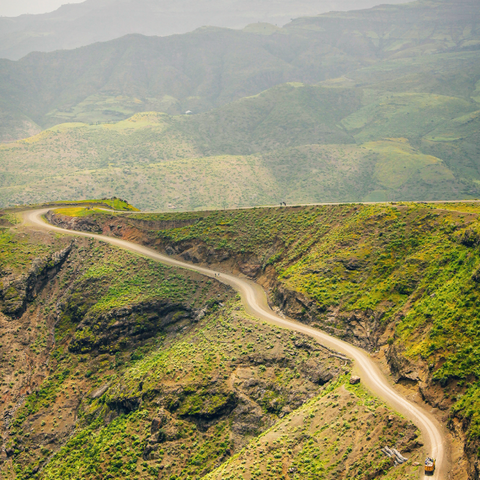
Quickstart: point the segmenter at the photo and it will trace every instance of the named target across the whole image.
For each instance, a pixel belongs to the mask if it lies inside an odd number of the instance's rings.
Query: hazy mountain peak
[[[230,0],[178,0],[174,2],[163,0],[87,0],[82,3],[65,5],[53,12],[40,15],[25,15],[13,18],[0,18],[0,58],[18,59],[33,51],[52,51],[62,49],[72,49],[99,41],[108,41],[130,33],[138,33],[146,35],[165,36],[189,32],[205,25],[240,29],[250,24],[261,22],[279,26],[285,25],[294,18],[315,15],[333,10],[346,10],[373,7],[380,0],[299,0],[295,2],[288,0],[274,0],[265,2]],[[390,0],[390,3],[402,3],[402,0]]]

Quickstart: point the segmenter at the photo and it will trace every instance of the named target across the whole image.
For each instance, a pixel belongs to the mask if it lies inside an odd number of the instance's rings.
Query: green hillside
[[[314,144],[355,144],[354,138],[338,125],[340,121],[360,108],[363,94],[362,90],[310,86],[299,83],[291,83],[275,87],[253,97],[248,97],[201,115],[195,115],[184,122],[176,123],[184,134],[193,140],[204,155],[224,153],[233,154],[246,154],[294,146]]]
[[[465,113],[476,109],[476,105],[459,98],[427,94],[403,93],[405,94],[388,94],[362,108],[342,121],[346,130],[354,135],[357,142],[361,143],[381,138],[398,138],[405,137],[418,143],[419,139],[433,131],[437,127],[460,116]]]
[[[3,337],[0,346],[0,377],[3,399],[0,405],[2,424],[0,478],[8,480],[84,478],[139,479],[178,478],[225,478],[219,469],[244,448],[248,451],[278,430],[290,437],[288,458],[262,465],[258,458],[254,469],[277,474],[285,466],[307,472],[312,469],[304,464],[311,449],[309,433],[315,433],[323,443],[330,439],[333,448],[316,456],[315,471],[320,472],[328,464],[328,479],[337,478],[340,461],[356,478],[364,472],[381,472],[393,479],[411,478],[419,472],[413,461],[397,469],[376,448],[379,442],[397,446],[413,460],[422,461],[421,439],[414,425],[392,412],[384,403],[368,394],[361,385],[349,386],[351,365],[305,336],[265,324],[248,315],[236,294],[223,284],[191,272],[168,267],[92,239],[75,238],[12,224],[12,213],[0,211],[0,322]],[[360,452],[353,444],[352,430],[359,437],[369,437],[371,444]],[[346,421],[337,429],[330,419],[339,407]]]
[[[464,150],[477,147],[475,105],[465,99],[428,94],[404,94],[374,95],[367,89],[326,86],[310,86],[296,83],[277,86],[253,97],[248,97],[203,114],[187,116],[173,116],[152,112],[138,114],[127,120],[113,124],[91,125],[75,123],[53,127],[34,137],[0,147],[0,157],[6,174],[0,180],[0,205],[37,203],[68,198],[127,197],[139,208],[188,210],[277,204],[281,201],[300,203],[393,200],[446,200],[479,196],[480,165],[474,155],[463,155]],[[435,131],[450,130],[449,136],[436,137]]]
[[[422,149],[427,152],[431,152],[434,155],[440,153],[447,164],[465,177],[472,177],[478,180],[478,175],[480,159],[480,146],[479,141],[480,121],[480,111],[478,111],[462,116],[444,124],[433,131],[423,139]]]
[[[432,204],[416,203],[261,208],[211,212],[112,214],[91,211],[87,218],[78,218],[73,225],[68,210],[48,218],[55,224],[98,232],[147,244],[189,262],[210,265],[219,271],[238,271],[264,286],[272,304],[289,316],[333,334],[367,350],[386,367],[405,395],[413,399],[417,395],[437,410],[450,432],[449,441],[457,442],[458,456],[451,475],[474,479],[474,468],[463,469],[477,461],[480,442],[479,367],[479,337],[478,333],[480,264],[480,205],[476,202]],[[235,477],[243,468],[253,477],[269,467],[281,468],[281,459],[274,454],[283,447],[305,475],[331,472],[328,468],[335,460],[335,451],[327,433],[325,443],[312,432],[329,430],[332,426],[321,401],[315,400],[303,411],[299,411],[298,428],[292,432],[286,423],[281,422],[207,478],[217,478],[227,474]],[[297,445],[308,435],[318,438],[318,442]],[[339,442],[346,433],[337,422],[335,431]],[[365,444],[351,437],[353,452],[358,443]],[[316,450],[319,460],[311,459]]]
[[[403,93],[407,92],[420,93],[432,93],[438,95],[459,97],[468,100],[472,97],[477,98],[476,87],[477,80],[480,76],[479,55],[478,49],[455,49],[448,53],[437,53],[426,55],[419,55],[396,58],[387,58],[370,66],[349,73],[347,78],[343,77],[341,80],[349,85],[366,88],[381,92]],[[333,81],[338,84],[338,80]]]

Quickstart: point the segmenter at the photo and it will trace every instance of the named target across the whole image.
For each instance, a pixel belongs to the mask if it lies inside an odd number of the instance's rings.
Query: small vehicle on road
[[[433,475],[435,471],[435,459],[431,458],[432,457],[427,457],[427,458],[425,461],[425,474],[428,475]]]

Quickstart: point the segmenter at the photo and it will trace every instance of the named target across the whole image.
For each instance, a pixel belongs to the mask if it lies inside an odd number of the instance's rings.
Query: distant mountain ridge
[[[52,126],[38,136],[0,146],[0,206],[65,198],[128,197],[142,209],[175,208],[186,210],[269,204],[279,201],[295,202],[459,199],[480,197],[480,3],[472,0],[462,2],[425,0],[410,4],[297,19],[282,28],[258,23],[242,31],[208,27],[190,33],[161,38],[132,35],[70,51],[33,53],[19,61],[0,60],[0,138],[8,143]],[[195,115],[178,115],[191,110]]]
[[[348,75],[352,77],[379,61],[404,61],[408,69],[415,58],[426,55],[417,68],[427,74],[432,55],[480,50],[480,3],[468,0],[461,3],[449,1],[423,1],[401,6],[385,6],[363,11],[331,14],[298,19],[279,29],[266,30],[264,25],[252,26],[246,31],[212,28],[203,28],[191,33],[160,38],[132,35],[74,50],[31,54],[19,61],[0,60],[0,113],[4,119],[0,133],[0,139],[10,140],[27,136],[23,133],[65,122],[78,121],[89,123],[121,120],[141,111],[161,111],[175,115],[191,109],[194,113],[204,112],[246,96],[255,95],[278,84],[294,81],[311,84]],[[475,88],[475,71],[469,74],[469,90],[461,94],[468,97]],[[459,80],[459,72],[454,70],[448,74]],[[437,89],[444,88],[450,81],[442,80]],[[425,85],[430,79],[415,88],[425,92]],[[457,96],[456,92],[437,91],[442,94]],[[468,68],[476,70],[475,64],[468,63]],[[402,89],[402,85],[395,85],[393,90]]]
[[[12,18],[0,18],[0,57],[16,60],[33,51],[47,52],[56,50],[78,48],[95,42],[112,40],[125,35],[136,33],[151,36],[163,36],[186,33],[206,25],[230,28],[242,28],[250,23],[259,22],[267,22],[282,26],[294,18],[319,14],[333,10],[346,10],[368,8],[382,2],[378,0],[298,0],[294,2],[286,0],[277,0],[266,2],[258,2],[251,0],[177,0],[173,2],[166,0],[88,0],[82,3],[65,5],[53,12],[40,15],[24,15]],[[387,0],[387,3],[402,3],[404,0]]]

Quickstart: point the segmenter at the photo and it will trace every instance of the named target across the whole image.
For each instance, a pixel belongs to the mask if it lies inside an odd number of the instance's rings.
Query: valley
[[[475,134],[478,114],[473,105],[457,98],[427,94],[399,94],[382,97],[382,101],[363,108],[365,94],[362,90],[291,84],[276,87],[252,98],[247,98],[205,114],[179,117],[156,113],[142,113],[119,123],[102,125],[64,124],[50,129],[32,138],[0,146],[0,157],[6,174],[0,181],[0,205],[24,204],[71,198],[106,196],[127,196],[143,210],[197,210],[277,204],[281,201],[292,203],[404,200],[450,200],[480,196],[479,186],[480,178]],[[437,119],[426,127],[424,120],[432,115]],[[468,155],[461,153],[468,148]]]
[[[73,50],[32,54],[16,62],[0,60],[0,161],[4,169],[0,181],[0,206],[37,203],[68,198],[125,197],[144,210],[184,211],[298,203],[368,201],[451,200],[479,198],[480,178],[478,131],[479,36],[477,20],[480,14],[477,2],[419,1],[404,5],[390,5],[347,13],[338,12],[296,19],[281,28],[260,24],[241,31],[208,27],[187,34],[160,38],[134,35]]]
[[[239,2],[235,1],[89,0],[46,14],[0,19],[0,351],[0,480],[264,480],[480,479],[480,107],[480,5],[478,0],[423,0],[374,6],[373,0]]]

